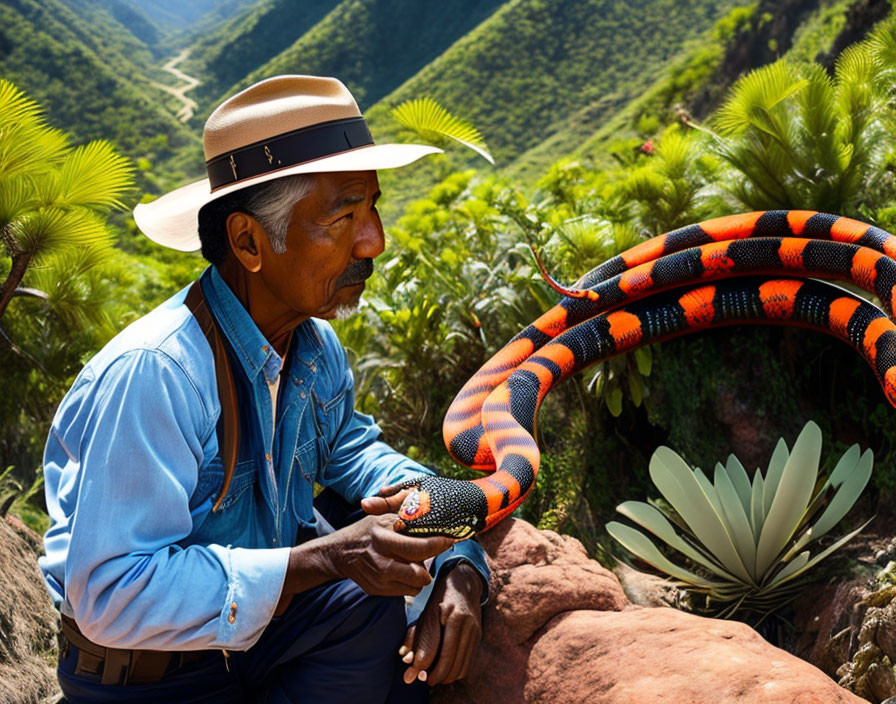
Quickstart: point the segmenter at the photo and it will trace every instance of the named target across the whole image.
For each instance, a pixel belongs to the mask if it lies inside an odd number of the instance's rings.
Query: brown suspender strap
[[[199,280],[192,284],[187,294],[185,302],[207,339],[213,353],[218,394],[221,408],[221,422],[219,426],[222,431],[218,433],[219,449],[224,469],[224,477],[221,489],[212,509],[213,513],[218,510],[229,489],[237,458],[239,442],[239,422],[237,393],[224,338],[208,307]]]

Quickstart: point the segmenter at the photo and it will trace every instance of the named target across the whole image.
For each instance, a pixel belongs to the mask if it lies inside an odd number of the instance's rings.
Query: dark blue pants
[[[256,644],[246,652],[232,651],[226,661],[222,651],[211,651],[202,659],[178,669],[171,669],[157,685],[102,686],[99,675],[74,676],[78,651],[73,646],[59,664],[58,679],[69,704],[128,702],[172,704],[243,704],[249,702],[264,704],[324,703],[331,704],[424,704],[428,699],[428,687],[419,681],[409,686],[400,680],[405,667],[396,654],[407,629],[404,599],[399,597],[374,597],[366,594],[353,581],[340,579],[294,596],[287,610],[269,624]],[[321,507],[335,525],[345,524],[337,505],[326,505],[329,497],[324,497]],[[333,529],[323,521],[321,533]],[[314,536],[301,534],[300,541]]]
[[[71,648],[67,657],[60,661],[59,680],[67,701],[72,704],[108,702],[132,702],[172,704],[215,704],[255,702],[266,704],[309,702],[358,704],[391,702],[413,704],[427,701],[427,687],[421,683],[409,687],[399,680],[403,667],[396,654],[406,630],[404,601],[400,598],[370,597],[350,580],[329,583],[295,596],[285,614],[274,618],[257,643],[247,652],[231,652],[227,663],[222,652],[214,651],[197,662],[169,672],[160,683],[152,685],[114,686],[99,684],[99,676],[74,676],[78,650]]]

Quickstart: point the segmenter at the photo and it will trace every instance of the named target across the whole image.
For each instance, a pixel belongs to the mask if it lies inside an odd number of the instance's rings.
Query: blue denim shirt
[[[379,440],[381,432],[371,417],[354,410],[353,378],[343,348],[328,323],[310,318],[295,329],[285,365],[213,266],[199,279],[210,309],[234,350],[233,374],[241,385],[241,432],[239,457],[228,492],[217,513],[211,510],[224,478],[216,430],[220,410],[211,348],[185,303],[186,289],[122,331],[86,365],[59,406],[50,431],[44,459],[46,500],[51,520],[40,565],[52,596],[63,612],[75,619],[87,637],[109,647],[177,650],[219,648],[239,650],[251,647],[269,622],[280,597],[291,547],[301,526],[314,526],[313,482],[332,488],[353,503],[385,486],[429,471]],[[480,546],[469,540],[436,557],[433,570],[462,558],[471,562],[488,582],[488,571]],[[269,386],[283,366],[274,428]]]

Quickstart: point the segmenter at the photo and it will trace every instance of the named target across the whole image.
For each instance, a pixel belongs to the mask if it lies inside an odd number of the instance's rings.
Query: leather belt
[[[162,680],[172,662],[176,662],[176,669],[199,660],[211,651],[206,650],[194,651],[175,651],[129,650],[104,647],[89,640],[81,632],[73,619],[62,614],[62,646],[61,653],[64,657],[66,645],[73,646],[79,652],[74,675],[99,675],[103,685],[154,684]]]

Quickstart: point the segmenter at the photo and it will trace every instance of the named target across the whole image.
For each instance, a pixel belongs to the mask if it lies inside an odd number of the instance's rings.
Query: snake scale
[[[448,451],[461,464],[490,473],[476,481],[429,477],[404,483],[411,490],[400,508],[397,529],[410,534],[445,535],[461,540],[491,528],[515,510],[534,486],[541,457],[535,438],[538,407],[554,385],[592,364],[658,341],[720,326],[749,323],[801,326],[830,334],[850,343],[872,367],[890,403],[896,406],[896,328],[890,318],[896,305],[896,238],[879,228],[849,218],[808,211],[764,211],[723,217],[684,227],[641,243],[601,264],[579,280],[578,288],[506,344],[463,386],[446,414],[442,431]],[[840,288],[808,277],[846,280],[877,296],[886,312]]]

